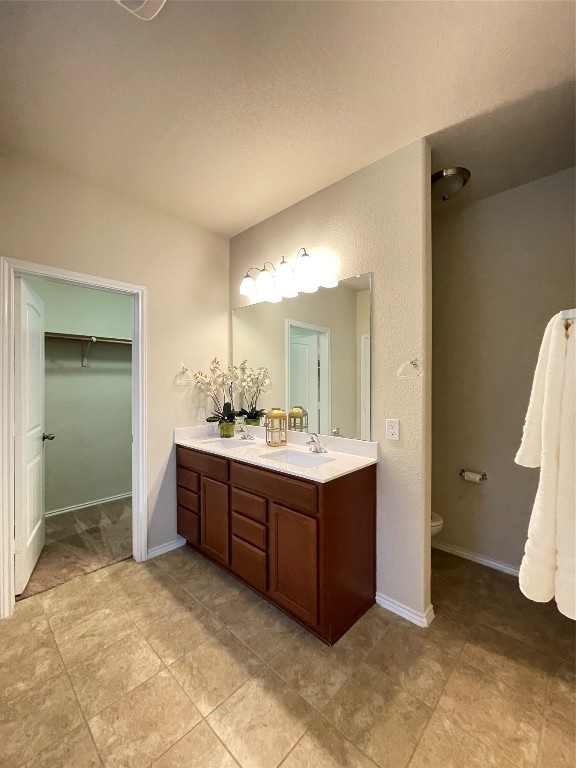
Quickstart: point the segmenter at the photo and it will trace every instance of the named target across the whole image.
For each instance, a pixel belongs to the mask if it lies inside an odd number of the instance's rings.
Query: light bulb
[[[319,281],[319,285],[326,288],[338,287],[338,278],[337,267],[334,261],[326,259],[318,273]]]
[[[256,284],[253,278],[247,273],[241,282],[239,291],[241,295],[251,298],[254,298],[257,292]]]
[[[312,293],[317,291],[318,285],[316,278],[314,266],[311,257],[306,252],[297,258],[294,271],[298,290],[307,293]]]
[[[294,273],[289,263],[283,260],[279,265],[276,271],[276,282],[279,290],[283,297],[290,298],[296,297],[298,294]]]
[[[278,303],[282,301],[282,294],[276,284],[276,282],[273,278],[272,286],[265,297],[265,301],[272,303]]]
[[[271,273],[264,267],[259,273],[256,279],[255,283],[258,293],[266,300],[265,298],[272,288],[273,284],[273,277]]]

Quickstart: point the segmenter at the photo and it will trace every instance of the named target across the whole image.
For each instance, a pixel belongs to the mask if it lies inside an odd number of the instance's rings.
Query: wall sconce
[[[304,293],[312,293],[317,291],[319,286],[318,278],[312,258],[307,252],[305,248],[301,248],[297,254],[294,265],[294,274],[298,290]]]
[[[293,406],[290,410],[288,416],[288,428],[293,431],[308,432],[308,411],[302,406]]]
[[[266,444],[273,447],[281,446],[285,446],[287,439],[286,435],[287,427],[287,419],[285,411],[278,407],[274,407],[266,413],[265,421],[266,437]]]
[[[292,298],[297,296],[299,292],[308,293],[316,292],[319,287],[334,287],[338,286],[337,267],[335,260],[324,254],[312,257],[304,248],[300,248],[292,265],[283,258],[277,268],[270,262],[265,262],[263,268],[253,267],[249,268],[240,285],[240,294],[254,300],[267,301],[275,303],[280,301],[284,298]],[[258,270],[258,275],[254,279],[249,273],[253,270]]]

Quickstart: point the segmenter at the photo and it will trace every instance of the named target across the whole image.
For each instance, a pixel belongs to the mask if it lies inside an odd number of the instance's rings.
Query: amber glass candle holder
[[[288,428],[293,431],[306,432],[308,431],[308,411],[302,406],[293,406],[290,410],[288,416]]]
[[[278,407],[273,407],[266,414],[265,420],[266,436],[266,444],[273,447],[286,445],[287,421],[287,417],[285,411]]]

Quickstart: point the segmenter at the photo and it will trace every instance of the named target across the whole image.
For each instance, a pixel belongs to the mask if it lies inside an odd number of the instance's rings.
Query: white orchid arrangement
[[[234,395],[242,390],[241,380],[242,376],[242,366],[231,365],[223,369],[218,359],[214,358],[210,365],[209,373],[198,371],[193,375],[197,386],[204,395],[212,400],[213,414],[205,420],[209,422],[228,423],[234,423],[236,412],[234,408]]]
[[[257,407],[258,400],[260,396],[271,384],[271,380],[268,367],[261,367],[254,369],[248,366],[244,360],[240,367],[242,373],[241,378],[241,384],[246,408],[240,409],[239,414],[245,416],[250,419],[257,419],[264,415],[265,411]]]

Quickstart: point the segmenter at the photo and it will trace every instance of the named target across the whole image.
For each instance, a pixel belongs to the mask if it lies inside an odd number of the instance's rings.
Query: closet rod
[[[47,339],[68,340],[82,342],[94,342],[92,341],[116,344],[131,345],[132,341],[129,339],[98,337],[89,336],[74,334],[69,334],[50,332],[45,332],[45,338]]]

